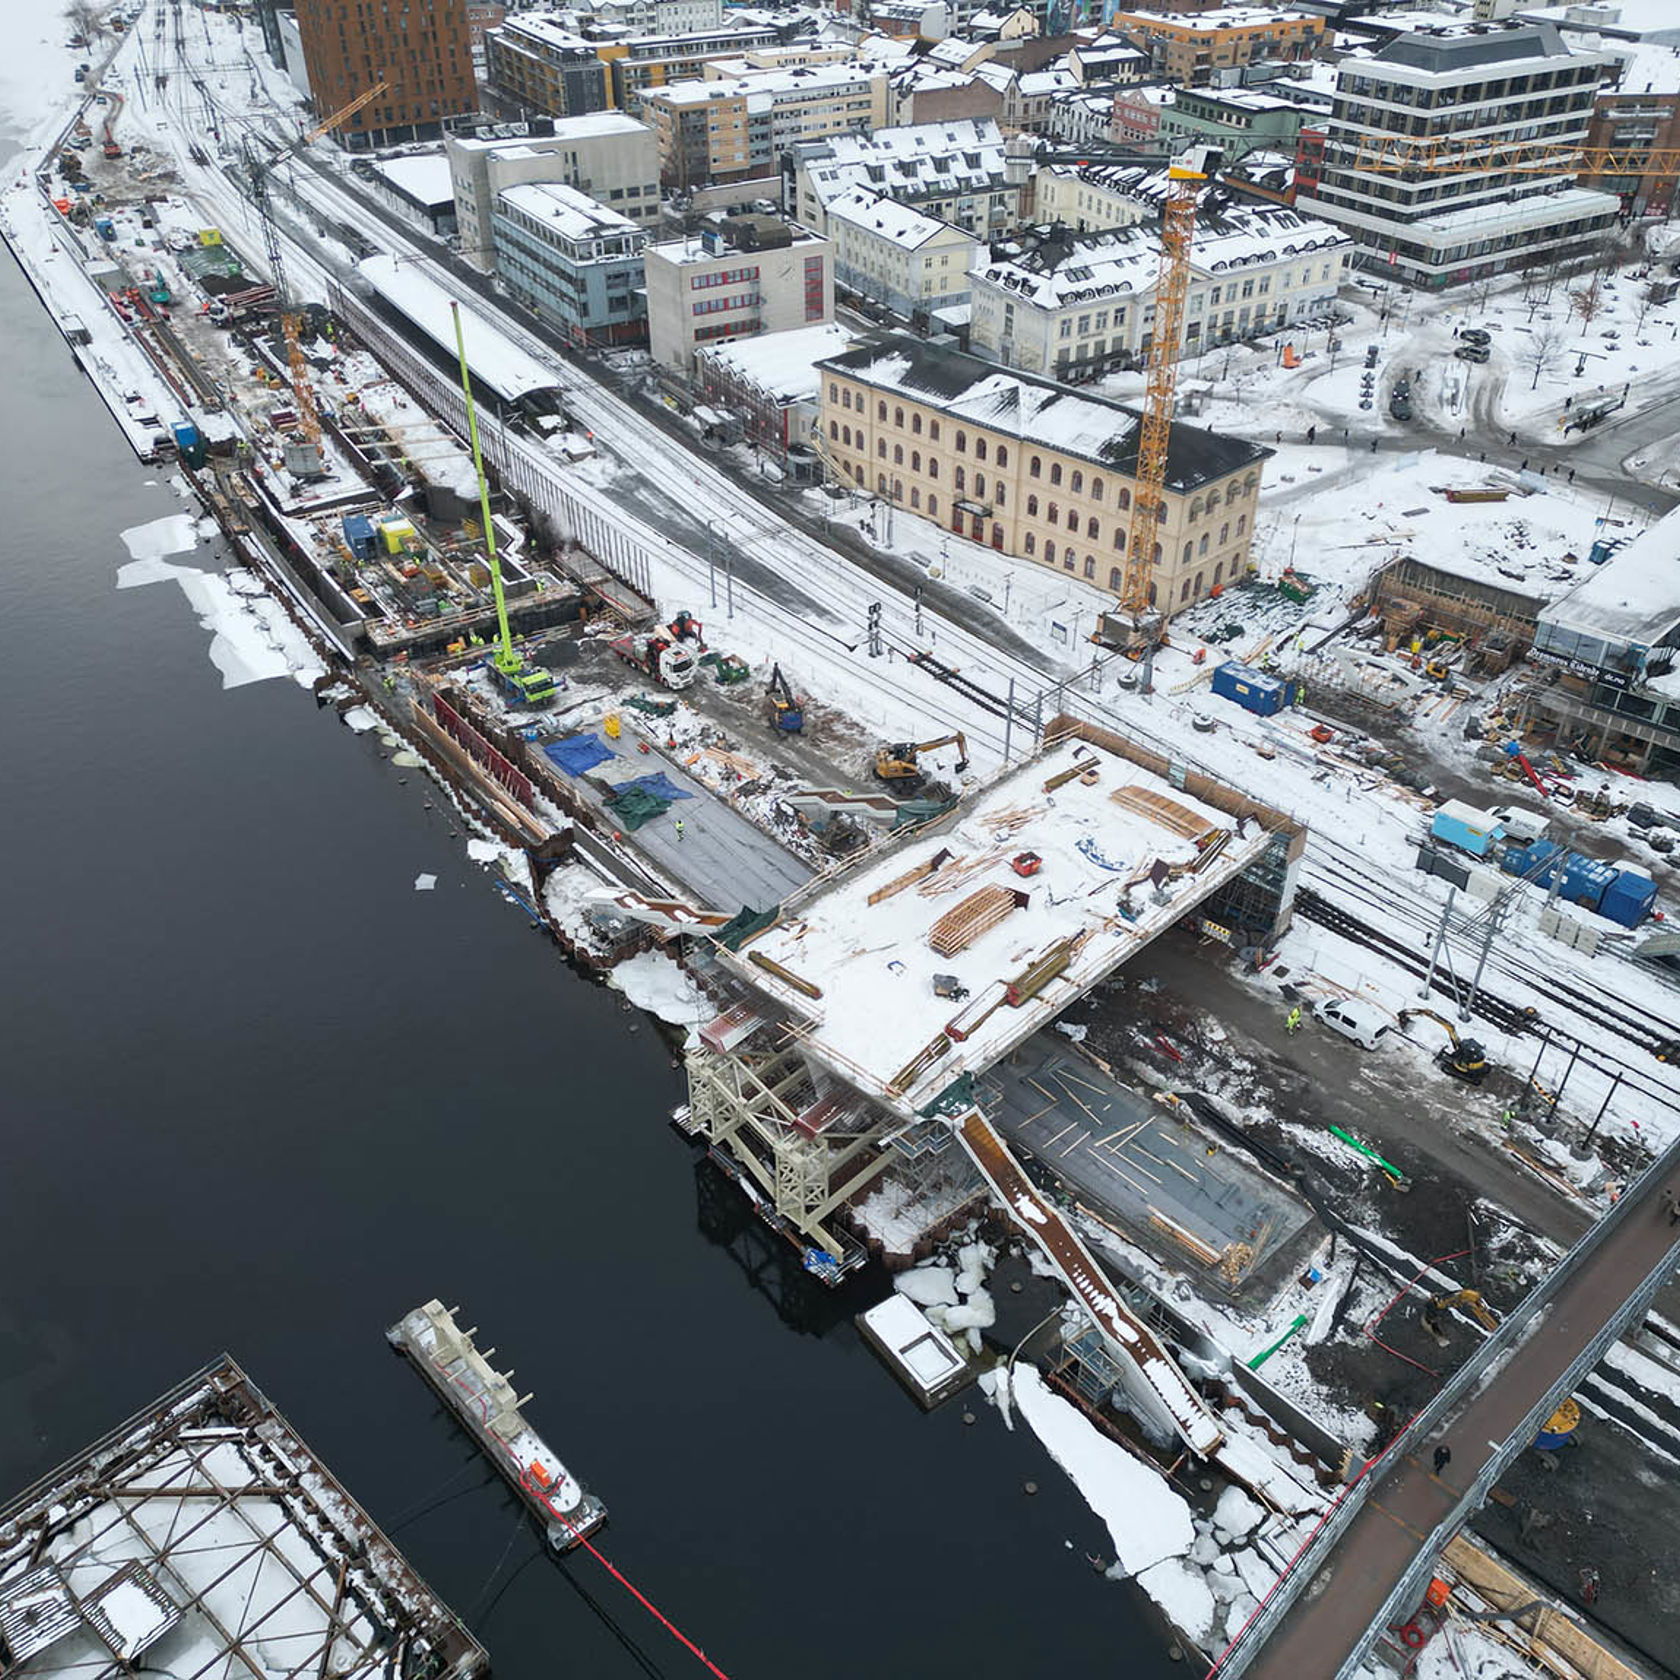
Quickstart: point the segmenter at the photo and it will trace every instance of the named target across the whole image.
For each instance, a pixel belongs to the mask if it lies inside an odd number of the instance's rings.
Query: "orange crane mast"
[[[1162,616],[1153,608],[1152,575],[1159,554],[1158,527],[1164,513],[1164,493],[1184,318],[1191,274],[1190,260],[1200,189],[1218,166],[1219,150],[1198,145],[1169,165],[1144,408],[1139,432],[1132,509],[1118,611],[1104,615],[1099,633],[1104,640],[1144,659],[1143,692],[1149,692],[1153,651],[1161,638]]]

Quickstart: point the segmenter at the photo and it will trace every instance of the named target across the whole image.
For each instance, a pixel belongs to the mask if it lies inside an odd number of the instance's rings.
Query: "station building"
[[[1122,584],[1141,420],[1121,405],[904,334],[881,335],[824,363],[819,435],[825,457],[842,481],[998,551],[1117,590]],[[1246,441],[1175,423],[1171,432],[1160,536],[1154,550],[1150,602],[1168,617],[1247,574],[1263,464],[1273,451]]]

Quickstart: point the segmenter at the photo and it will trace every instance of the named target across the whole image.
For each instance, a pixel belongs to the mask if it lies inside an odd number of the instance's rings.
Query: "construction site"
[[[1559,1093],[1584,1109],[1570,1142],[1587,1149],[1614,1097],[1661,1122],[1676,1105],[1644,1059],[1666,1059],[1648,992],[1611,992],[1620,1040],[1588,1044],[1589,975],[1572,965],[1547,997],[1547,959],[1494,958],[1496,936],[1550,910],[1541,930],[1584,962],[1578,858],[1567,913],[1519,894],[1538,877],[1507,861],[1521,820],[1454,838],[1438,790],[1428,800],[1381,775],[1381,749],[1337,720],[1305,711],[1305,680],[1207,656],[1232,637],[1213,621],[1255,602],[1248,581],[1170,628],[1153,603],[1151,545],[1161,510],[1197,194],[1211,165],[1200,154],[1171,171],[1123,580],[1087,620],[1053,602],[1045,648],[926,556],[907,587],[886,564],[853,567],[759,492],[752,499],[610,387],[600,369],[548,354],[493,297],[395,237],[383,251],[357,233],[358,203],[306,154],[374,93],[281,143],[247,136],[225,168],[174,162],[87,102],[35,177],[45,232],[19,254],[137,455],[176,469],[219,527],[219,560],[260,579],[320,661],[309,685],[400,769],[425,768],[498,888],[578,962],[662,1019],[688,1101],[671,1118],[732,1190],[707,1180],[701,1221],[730,1219],[710,1199],[727,1192],[786,1270],[836,1297],[873,1280],[895,1309],[866,1337],[914,1396],[932,1409],[978,1380],[993,1399],[1031,1394],[1017,1354],[1104,1444],[1172,1483],[1206,1552],[1233,1540],[1213,1518],[1230,1493],[1258,1502],[1251,1562],[1206,1608],[1150,1586],[1179,1638],[1256,1660],[1271,1585],[1347,1479],[1420,1441],[1434,1386],[1387,1385],[1334,1345],[1344,1314],[1369,1318],[1367,1341],[1438,1382],[1433,1349],[1463,1325],[1487,1334],[1464,1368],[1490,1363],[1542,1314],[1548,1254],[1468,1253],[1431,1197],[1373,1209],[1373,1199],[1433,1183],[1405,1126],[1502,1127],[1500,1192],[1654,1206],[1649,1150],[1605,1138],[1590,1169],[1564,1160]],[[313,1492],[318,1468],[230,1362],[0,1517],[0,1542],[28,1564],[9,1623],[0,1559],[3,1672],[65,1673],[108,1648],[125,1664],[211,1613],[213,1585],[171,1575],[164,1543],[107,1468],[132,1463],[145,1500],[273,1498]],[[1482,684],[1497,684],[1545,634],[1545,599],[1482,571],[1433,567],[1405,552],[1319,638],[1349,694],[1444,727],[1482,709]],[[427,1596],[422,1623],[392,1622],[360,1562],[296,1554],[294,1590],[325,1615],[284,1635],[348,1673],[354,1634],[368,1650],[428,1646],[431,1674],[477,1673],[484,1655]],[[1231,1050],[1222,1022],[1273,1013],[1302,1061],[1322,1056],[1309,1100]],[[1597,1343],[1563,1346],[1495,1421],[1519,1451]],[[1619,1330],[1654,1299],[1657,1234],[1618,1236],[1626,1270],[1589,1298]],[[1303,645],[1315,585],[1292,565],[1268,588],[1255,661]],[[1517,743],[1492,766],[1565,804],[1563,752],[1531,759]],[[1509,1609],[1524,1591],[1461,1540],[1459,1579]],[[108,1532],[154,1548],[121,1554],[118,1578],[86,1579]],[[64,1522],[63,1485],[115,1502]],[[1431,896],[1439,879],[1489,905],[1479,918]],[[1394,1302],[1416,1295],[1393,1345],[1375,1337]],[[1484,746],[1513,735],[1491,688]],[[1564,668],[1606,715],[1617,710],[1589,672]]]

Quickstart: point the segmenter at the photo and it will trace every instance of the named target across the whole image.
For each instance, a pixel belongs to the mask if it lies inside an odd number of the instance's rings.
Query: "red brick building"
[[[1632,60],[1618,85],[1607,85],[1599,91],[1584,144],[1588,147],[1614,148],[1633,153],[1671,151],[1680,146],[1680,57],[1645,48]],[[1661,171],[1651,169],[1615,175],[1582,175],[1580,184],[1620,196],[1626,209],[1637,215],[1666,215],[1672,211],[1677,181],[1676,171],[1671,166]]]
[[[389,86],[379,99],[347,120],[334,137],[353,149],[440,137],[446,120],[474,112],[477,106],[467,0],[297,0],[297,18],[313,104],[322,117],[334,112],[383,79]]]

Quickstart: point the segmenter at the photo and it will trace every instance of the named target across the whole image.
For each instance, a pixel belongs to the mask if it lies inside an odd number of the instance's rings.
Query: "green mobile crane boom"
[[[482,456],[459,305],[452,301],[450,305],[454,325],[473,461],[478,487],[488,566],[497,613],[498,641],[487,668],[507,699],[517,705],[538,706],[552,702],[556,691],[553,673],[524,659],[513,646],[503,583],[495,546],[495,535]]]

